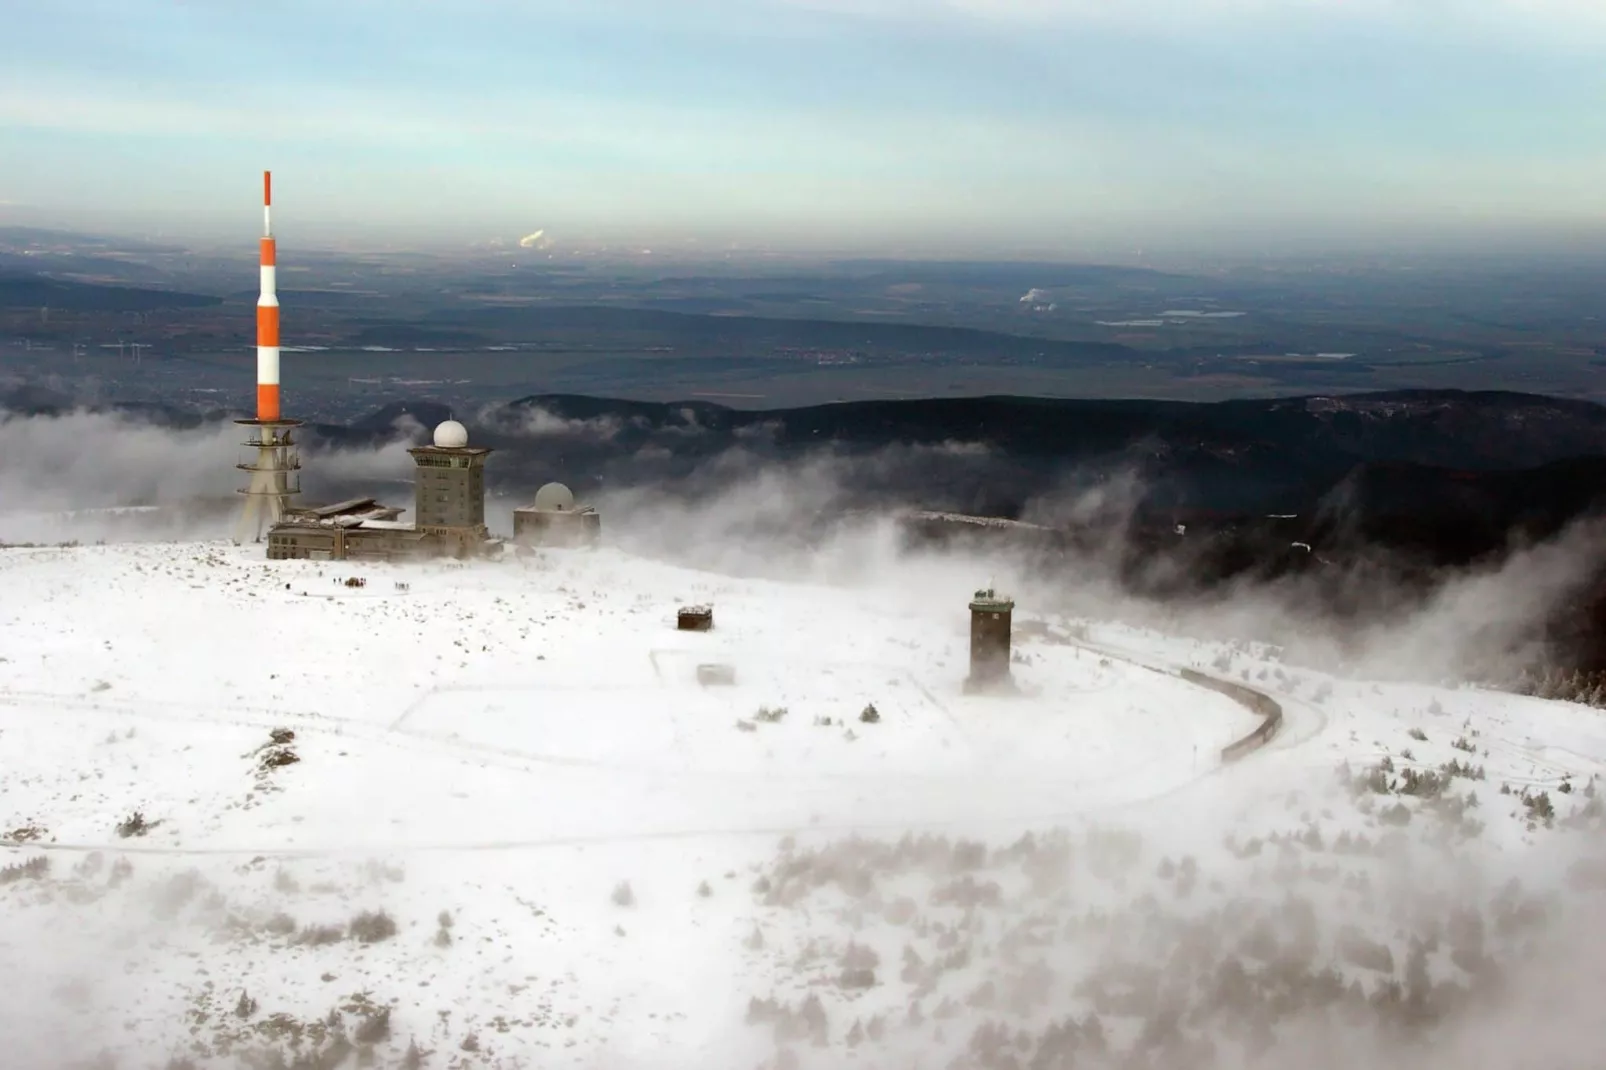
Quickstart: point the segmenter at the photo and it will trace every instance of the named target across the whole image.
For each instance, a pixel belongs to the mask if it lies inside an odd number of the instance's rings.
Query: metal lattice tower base
[[[300,464],[292,433],[303,421],[284,419],[269,421],[242,419],[234,422],[251,430],[251,436],[243,445],[256,451],[255,461],[237,464],[237,468],[251,474],[249,487],[240,491],[246,498],[235,532],[234,543],[239,544],[247,541],[260,542],[265,531],[285,517],[291,496],[300,494],[299,477]]]

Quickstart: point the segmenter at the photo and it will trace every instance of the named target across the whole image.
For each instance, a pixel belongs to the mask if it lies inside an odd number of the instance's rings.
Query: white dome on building
[[[433,434],[433,445],[438,448],[454,449],[467,447],[468,443],[468,433],[463,424],[454,420],[447,420],[436,427]]]
[[[554,482],[543,485],[537,492],[534,501],[534,508],[539,511],[572,511],[575,503],[574,495],[566,485]]]

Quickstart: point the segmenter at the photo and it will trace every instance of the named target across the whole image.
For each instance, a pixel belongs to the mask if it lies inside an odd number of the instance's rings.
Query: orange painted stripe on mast
[[[263,175],[264,228],[259,248],[262,284],[257,313],[258,380],[257,389],[257,420],[265,422],[278,422],[281,418],[279,372],[280,323],[276,293],[276,243],[272,235],[271,220],[271,171],[264,170]]]
[[[259,384],[257,388],[257,420],[264,422],[275,422],[280,420],[280,388],[278,384]]]
[[[278,347],[280,335],[279,307],[268,305],[258,305],[257,310],[257,346],[262,347]]]

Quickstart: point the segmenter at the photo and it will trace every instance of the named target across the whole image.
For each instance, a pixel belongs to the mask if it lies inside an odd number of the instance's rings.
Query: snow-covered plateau
[[[966,695],[969,574],[942,588],[929,570],[851,586],[724,577],[603,550],[423,566],[263,561],[260,548],[182,543],[0,549],[0,1025],[5,1067],[881,1067],[1596,1066],[1606,845],[1595,779],[1606,761],[1606,718],[1591,708],[1479,690],[1335,678],[1281,662],[1275,649],[1178,638],[1057,614],[1018,591],[1013,696]],[[1179,669],[1251,687],[1283,710],[1269,745],[1231,763],[1220,752],[1262,723],[1256,713]],[[713,631],[677,631],[677,606],[712,604]]]

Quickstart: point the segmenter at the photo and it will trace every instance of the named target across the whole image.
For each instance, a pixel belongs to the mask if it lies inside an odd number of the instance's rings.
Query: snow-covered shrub
[[[382,911],[365,911],[352,918],[348,925],[348,931],[351,937],[362,943],[373,943],[382,941],[395,935],[397,931],[397,924],[387,913]]]

